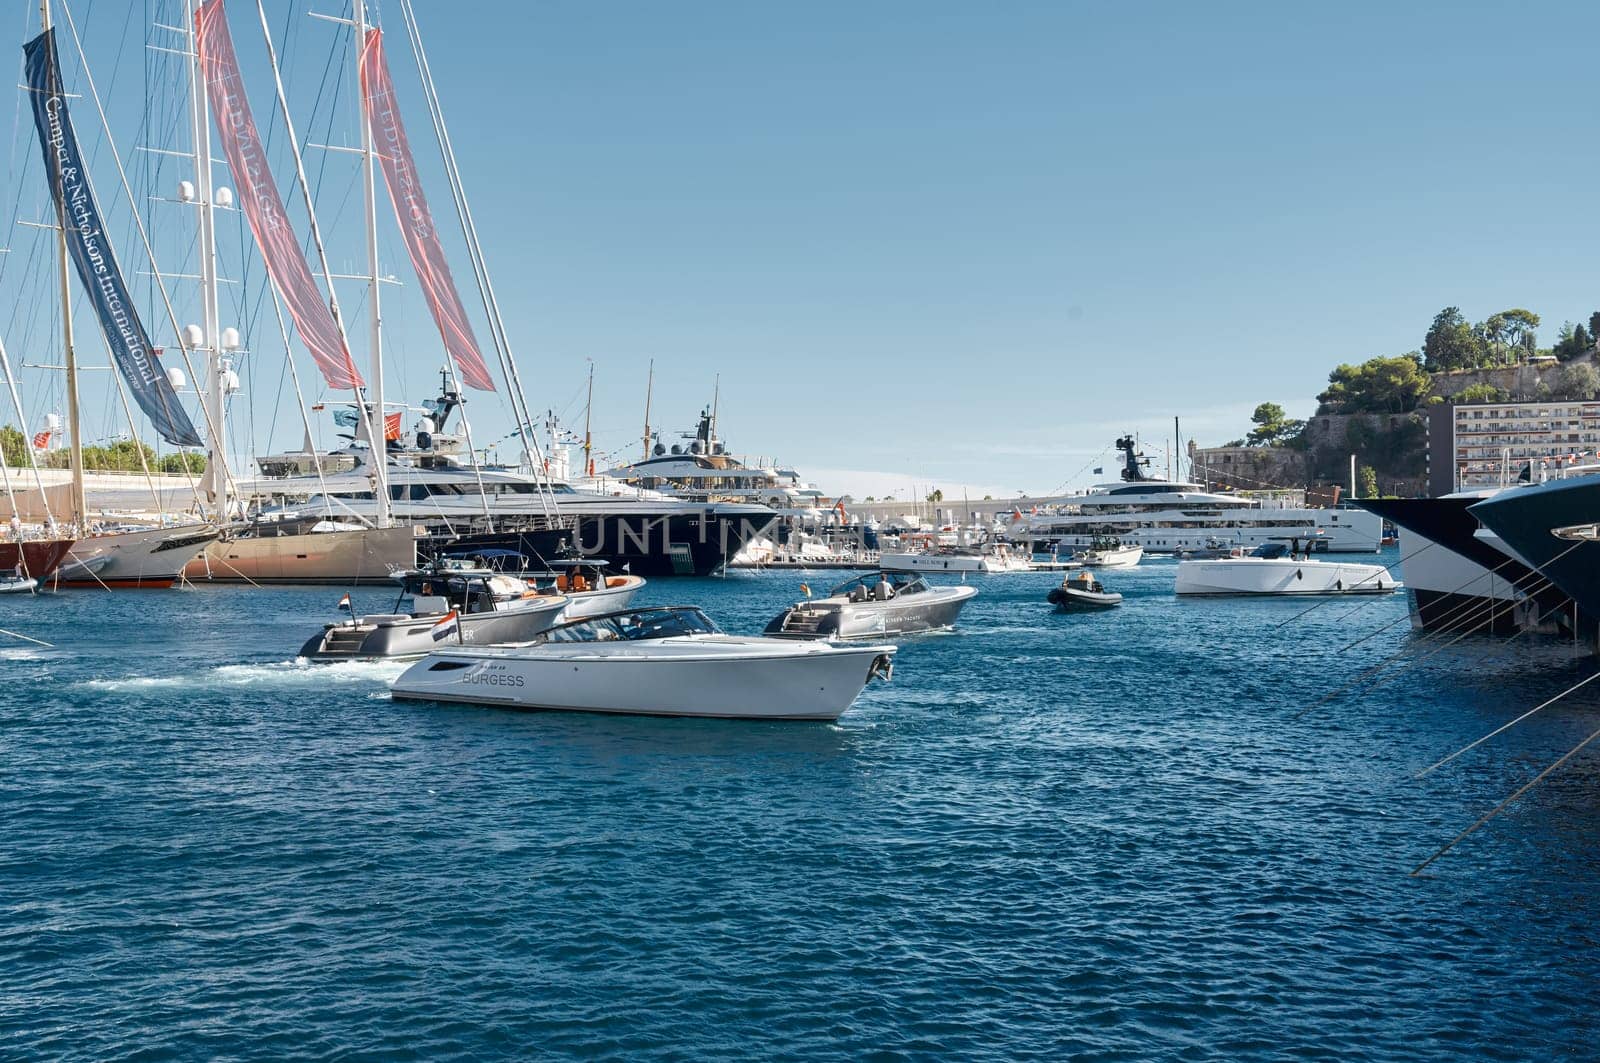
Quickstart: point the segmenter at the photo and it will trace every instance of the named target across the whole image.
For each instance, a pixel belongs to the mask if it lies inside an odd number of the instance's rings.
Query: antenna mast
[[[647,381],[647,390],[644,419],[643,450],[643,460],[648,460],[651,455],[651,434],[650,425],[651,403],[653,388],[653,359],[650,359]]]

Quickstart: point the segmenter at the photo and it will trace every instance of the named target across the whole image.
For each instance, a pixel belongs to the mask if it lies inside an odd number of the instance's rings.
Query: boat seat
[[[448,612],[450,608],[448,600],[443,596],[420,595],[413,595],[413,615],[421,615],[442,614]]]

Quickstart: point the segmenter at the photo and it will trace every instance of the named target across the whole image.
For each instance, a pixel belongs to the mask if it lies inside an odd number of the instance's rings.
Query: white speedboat
[[[1143,557],[1144,549],[1138,545],[1125,545],[1120,540],[1112,538],[1102,538],[1095,540],[1089,548],[1075,553],[1073,559],[1090,568],[1129,568],[1137,566]]]
[[[932,587],[921,576],[886,572],[864,574],[832,588],[826,597],[814,600],[809,598],[790,607],[768,624],[765,633],[775,637],[845,640],[875,638],[952,628],[965,604],[978,593],[977,588],[968,585]]]
[[[1383,565],[1311,560],[1299,543],[1265,543],[1245,556],[1208,560],[1183,560],[1178,563],[1174,592],[1179,595],[1235,596],[1240,595],[1338,595],[1391,593],[1401,587],[1401,583]]]
[[[542,593],[523,580],[462,563],[446,564],[397,574],[402,587],[393,613],[363,615],[328,624],[304,644],[299,655],[313,661],[417,657],[444,645],[485,645],[524,642],[558,622],[571,599],[557,592]],[[340,607],[349,607],[347,595]]]
[[[825,642],[732,636],[721,633],[700,610],[690,607],[663,607],[630,611],[558,625],[524,646],[441,649],[413,665],[392,684],[395,699],[491,705],[528,709],[666,716],[764,720],[837,720],[874,676],[889,677],[896,648],[891,645],[843,646]]]
[[[530,570],[525,567],[529,559],[519,552],[508,550],[480,550],[468,552],[467,560],[489,570],[525,581],[527,589],[566,596],[568,603],[561,620],[574,620],[619,611],[627,608],[646,583],[644,577],[607,572],[608,564],[605,560],[584,558],[564,558],[541,562],[546,566],[544,570]]]

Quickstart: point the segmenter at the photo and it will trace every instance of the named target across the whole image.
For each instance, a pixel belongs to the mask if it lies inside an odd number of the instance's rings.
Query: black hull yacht
[[[1600,504],[1600,473],[1509,489],[1473,505],[1470,512],[1573,602],[1578,614],[1572,619],[1578,635],[1594,646],[1600,641]]]

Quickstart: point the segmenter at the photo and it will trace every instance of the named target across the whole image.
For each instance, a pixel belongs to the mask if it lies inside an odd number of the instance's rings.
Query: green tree
[[[1523,308],[1513,308],[1492,316],[1501,320],[1503,329],[1504,349],[1501,353],[1501,359],[1509,363],[1518,363],[1533,355],[1537,348],[1537,330],[1541,320],[1539,315]]]
[[[21,431],[10,425],[0,426],[0,456],[8,467],[26,467],[28,463],[28,440]]]
[[[1591,314],[1589,321],[1589,335],[1593,338],[1600,338],[1600,311],[1596,311]]]
[[[1406,413],[1416,409],[1426,395],[1431,383],[1416,352],[1399,356],[1372,358],[1358,366],[1340,365],[1329,374],[1329,387],[1319,395],[1318,414],[1387,413]]]
[[[1455,404],[1468,404],[1502,402],[1509,398],[1509,393],[1503,389],[1491,384],[1481,382],[1473,384],[1450,396],[1450,401]]]
[[[1570,361],[1589,353],[1593,347],[1593,338],[1583,325],[1566,322],[1562,325],[1557,342],[1551,347],[1551,353],[1560,361]]]
[[[1287,418],[1285,411],[1278,403],[1265,402],[1258,405],[1251,416],[1252,423],[1257,426],[1248,433],[1248,446],[1271,446],[1283,444],[1299,436],[1304,428],[1304,422]]]
[[[1448,307],[1437,314],[1425,337],[1423,348],[1426,368],[1431,372],[1476,367],[1484,363],[1486,355],[1485,339],[1468,324],[1457,307]]]
[[[1358,479],[1359,497],[1368,498],[1374,498],[1378,496],[1378,482],[1376,470],[1370,465],[1360,465],[1358,472]]]
[[[941,489],[936,489],[926,496],[926,501],[932,503],[938,503],[943,501],[943,494]]]
[[[1586,363],[1565,366],[1550,393],[1553,398],[1565,400],[1590,400],[1600,394],[1600,373],[1593,365]]]

